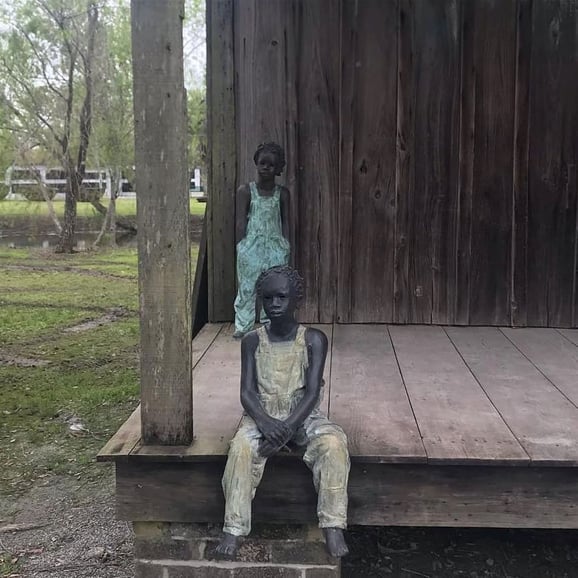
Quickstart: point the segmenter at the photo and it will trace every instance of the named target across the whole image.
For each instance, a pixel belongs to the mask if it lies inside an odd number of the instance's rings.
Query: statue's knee
[[[241,458],[251,458],[253,451],[251,443],[249,439],[243,436],[235,436],[231,442],[229,450],[229,455]]]
[[[341,435],[335,434],[330,434],[328,435],[322,436],[321,441],[322,451],[328,454],[337,459],[341,457],[346,458],[348,455],[347,443],[346,442]]]

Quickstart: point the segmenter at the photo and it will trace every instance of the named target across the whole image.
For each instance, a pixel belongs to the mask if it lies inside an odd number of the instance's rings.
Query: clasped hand
[[[261,441],[259,448],[259,453],[264,457],[270,457],[280,451],[294,435],[293,429],[284,422],[275,418],[271,418],[258,424],[259,429],[263,435],[265,439]]]

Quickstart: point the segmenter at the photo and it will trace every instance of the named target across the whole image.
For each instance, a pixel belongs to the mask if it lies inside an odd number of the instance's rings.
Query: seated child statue
[[[249,535],[251,527],[251,503],[262,477],[267,459],[276,454],[289,443],[305,448],[303,459],[312,472],[318,498],[317,513],[329,554],[338,558],[349,552],[342,533],[346,527],[347,505],[347,487],[350,464],[346,436],[340,427],[330,422],[319,408],[322,392],[324,366],[328,347],[327,338],[322,331],[300,325],[295,318],[295,311],[303,293],[303,282],[297,271],[287,266],[276,266],[262,273],[257,282],[257,293],[271,322],[244,336],[241,346],[241,401],[245,411],[239,428],[231,443],[222,483],[226,502],[223,537],[216,550],[220,555],[233,556],[239,545],[239,537]]]

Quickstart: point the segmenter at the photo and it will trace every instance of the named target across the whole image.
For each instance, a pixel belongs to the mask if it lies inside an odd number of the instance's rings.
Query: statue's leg
[[[235,314],[235,331],[236,335],[240,336],[253,329],[255,320],[255,303],[256,297],[255,284],[260,273],[260,269],[258,261],[250,245],[239,245],[237,251],[237,268],[238,290],[234,304]]]
[[[313,480],[318,496],[317,512],[320,528],[334,528],[345,529],[347,525],[347,488],[350,465],[349,455],[347,447],[347,439],[343,431],[339,426],[332,424],[327,420],[314,420],[307,429],[308,445],[303,459],[313,473]]]
[[[231,443],[222,483],[225,499],[225,515],[223,531],[234,536],[245,536],[249,534],[251,529],[251,503],[262,477],[266,461],[258,452],[258,446],[261,435],[256,426],[240,428]]]

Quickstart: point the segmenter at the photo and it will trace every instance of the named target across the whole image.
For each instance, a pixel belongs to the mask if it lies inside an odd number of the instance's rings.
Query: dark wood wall
[[[258,142],[275,139],[287,148],[287,168],[283,179],[292,192],[294,262],[306,280],[306,299],[300,315],[306,322],[371,322],[577,326],[576,260],[578,121],[578,0],[208,0],[208,16],[228,23],[209,33],[210,74],[219,74],[219,62],[229,63],[227,90],[209,88],[210,116],[219,118],[219,132],[210,129],[213,153],[210,216],[212,227],[212,320],[231,320],[234,295],[234,186],[254,178],[253,153]],[[230,148],[223,157],[222,141]],[[213,79],[213,88],[223,84]]]

